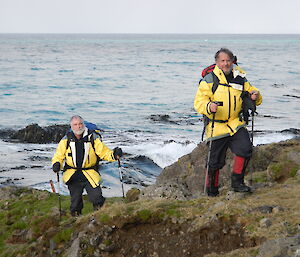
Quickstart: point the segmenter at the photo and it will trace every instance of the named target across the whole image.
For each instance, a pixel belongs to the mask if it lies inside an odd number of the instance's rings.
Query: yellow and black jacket
[[[239,128],[246,126],[245,120],[241,119],[242,103],[241,95],[243,91],[248,91],[249,93],[254,90],[258,91],[258,89],[254,87],[247,81],[245,72],[237,66],[235,65],[233,69],[233,79],[231,83],[228,83],[222,70],[216,65],[213,71],[214,74],[208,73],[200,83],[194,102],[194,107],[197,112],[203,114],[208,117],[210,121],[206,128],[206,140],[213,140],[235,134]],[[222,106],[218,106],[218,110],[215,114],[215,123],[212,138],[211,135],[211,128],[213,115],[210,111],[210,106],[211,102],[222,102]],[[218,80],[218,86],[213,93],[214,75]],[[258,98],[256,101],[256,105],[260,105],[262,102],[262,97],[260,93]]]
[[[98,161],[98,157],[103,160],[108,161],[116,161],[113,155],[113,151],[111,150],[102,142],[100,137],[97,133],[90,131],[86,128],[83,134],[84,146],[84,151],[83,162],[81,170],[84,175],[89,182],[94,188],[98,186],[101,180],[101,176],[95,167],[97,167]],[[67,134],[59,143],[55,154],[52,160],[52,164],[59,162],[62,168],[65,160],[64,172],[63,175],[63,179],[64,183],[67,183],[76,171],[76,152],[75,141],[68,139]]]

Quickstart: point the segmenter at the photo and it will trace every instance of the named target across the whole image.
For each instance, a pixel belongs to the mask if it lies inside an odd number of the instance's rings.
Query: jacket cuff
[[[211,114],[210,107],[211,102],[208,102],[206,108],[207,113],[210,115]]]

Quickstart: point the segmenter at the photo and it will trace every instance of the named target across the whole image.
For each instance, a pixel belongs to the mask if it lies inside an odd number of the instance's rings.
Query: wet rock
[[[21,142],[32,143],[37,143],[42,144],[54,142],[59,142],[60,140],[66,133],[69,129],[69,125],[54,125],[42,128],[37,124],[32,124],[12,134],[10,134],[10,139],[15,139]]]
[[[11,129],[1,129],[0,132],[0,138],[3,139],[10,139],[15,132],[15,130]]]
[[[283,95],[283,96],[295,98],[299,98],[300,100],[300,96],[287,94],[285,95]]]
[[[49,161],[52,159],[50,157],[44,156],[30,156],[28,159],[28,160],[33,161]]]
[[[197,114],[196,113],[189,115],[181,113],[176,112],[172,112],[169,116],[169,114],[159,114],[151,115],[146,118],[150,119],[152,122],[159,123],[168,123],[172,125],[178,126],[185,125],[198,125],[200,120]]]
[[[291,129],[286,129],[281,131],[281,133],[291,133],[296,135],[300,135],[300,129],[294,128],[289,128]]]
[[[166,114],[160,114],[156,115],[150,115],[149,119],[153,121],[154,122],[160,122],[171,123],[175,123],[174,121],[170,120],[170,116]]]

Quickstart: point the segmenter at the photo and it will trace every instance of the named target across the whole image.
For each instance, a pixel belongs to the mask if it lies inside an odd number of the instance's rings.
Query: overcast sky
[[[0,0],[0,33],[296,33],[300,34],[300,0],[173,0],[50,0]]]

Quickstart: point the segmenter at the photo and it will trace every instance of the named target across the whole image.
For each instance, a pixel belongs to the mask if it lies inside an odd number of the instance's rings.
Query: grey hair
[[[76,119],[80,119],[83,123],[84,121],[84,119],[79,115],[75,115],[71,117],[70,121],[70,125],[71,125],[73,120]]]
[[[220,53],[224,53],[228,55],[230,59],[230,60],[234,61],[235,57],[234,59],[234,54],[229,49],[225,48],[222,48],[216,52],[215,56],[215,60],[216,62],[218,58],[220,54]]]

